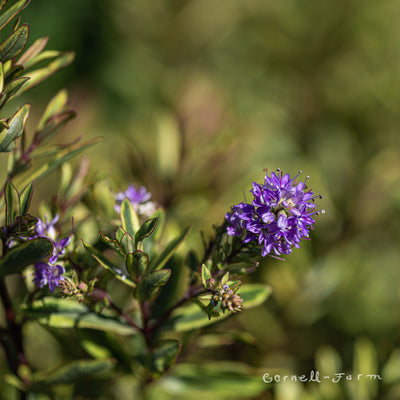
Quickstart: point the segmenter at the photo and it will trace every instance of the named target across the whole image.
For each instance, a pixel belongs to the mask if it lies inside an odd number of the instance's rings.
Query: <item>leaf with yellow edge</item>
[[[25,84],[20,92],[22,93],[36,85],[46,79],[60,69],[65,67],[72,63],[75,57],[74,52],[64,52],[59,55],[55,60],[50,62],[46,67],[40,68],[24,75],[30,79]]]
[[[118,279],[124,283],[132,287],[136,287],[136,283],[115,265],[99,251],[89,244],[82,240],[84,247],[91,255],[102,267],[110,272]]]
[[[15,144],[14,143],[15,140],[22,135],[29,113],[30,109],[30,105],[25,103],[7,122],[9,128],[3,128],[0,132],[0,152],[6,152],[11,151]]]
[[[30,1],[31,0],[21,0],[17,2],[13,5],[13,6],[9,8],[4,12],[0,15],[0,30],[4,28],[11,20],[14,16],[18,14]],[[0,4],[0,11],[6,3],[6,1],[2,1]]]
[[[30,176],[21,186],[26,186],[29,182],[33,180],[36,182],[42,179],[69,160],[74,157],[96,144],[102,140],[101,138],[96,138],[85,142],[76,144],[69,147],[62,151],[46,163],[42,165],[39,169],[34,172]]]
[[[27,42],[29,34],[29,27],[26,23],[20,27],[3,42],[0,45],[0,61],[5,62],[12,59],[20,54],[25,46]]]

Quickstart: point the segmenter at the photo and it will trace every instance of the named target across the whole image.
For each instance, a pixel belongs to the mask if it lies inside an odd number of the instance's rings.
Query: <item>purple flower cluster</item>
[[[63,266],[57,263],[58,259],[64,255],[67,247],[71,241],[71,236],[60,239],[55,228],[55,225],[58,221],[59,217],[57,214],[52,221],[48,222],[46,216],[44,222],[39,219],[35,227],[35,231],[36,235],[32,238],[43,237],[49,239],[53,244],[53,252],[47,263],[45,262],[40,262],[35,264],[35,274],[34,281],[39,288],[43,288],[47,283],[51,292],[54,292],[56,286],[58,287],[60,281],[64,280],[63,273],[64,275],[65,270]]]
[[[40,288],[48,284],[50,292],[53,293],[57,285],[58,288],[60,281],[64,280],[62,274],[66,273],[64,267],[58,264],[56,265],[52,265],[44,262],[40,262],[35,265],[35,270],[34,281],[36,285]]]
[[[44,237],[52,241],[54,247],[52,256],[49,259],[49,263],[53,265],[61,255],[62,257],[65,253],[65,250],[71,241],[71,237],[60,239],[56,231],[55,226],[59,219],[57,214],[51,222],[47,221],[46,216],[44,222],[39,219],[35,227],[36,235],[33,237]]]
[[[151,197],[151,193],[147,191],[145,187],[141,186],[137,188],[132,184],[130,184],[127,190],[120,192],[115,195],[116,204],[114,208],[116,212],[120,213],[121,205],[124,199],[128,199],[131,204],[136,212],[143,215],[150,216],[154,213],[155,209],[155,204],[149,200]]]
[[[253,181],[253,188],[249,191],[254,195],[251,204],[243,203],[233,206],[232,212],[226,214],[226,219],[228,223],[227,232],[229,236],[240,236],[245,233],[243,243],[256,241],[261,248],[261,253],[263,257],[273,253],[278,256],[282,254],[290,254],[293,247],[299,248],[301,239],[309,237],[309,231],[315,222],[312,216],[319,213],[314,202],[314,198],[321,198],[321,196],[313,196],[313,192],[306,187],[306,181],[296,182],[298,175],[292,179],[288,173],[284,175],[278,170],[277,174],[273,172],[270,176],[266,175],[264,183],[260,185]]]

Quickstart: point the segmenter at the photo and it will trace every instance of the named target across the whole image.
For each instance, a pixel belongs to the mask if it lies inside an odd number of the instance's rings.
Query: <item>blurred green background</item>
[[[197,365],[209,360],[237,360],[256,368],[259,380],[265,372],[276,371],[303,374],[315,369],[381,374],[382,382],[344,382],[340,384],[264,385],[258,399],[399,399],[400,395],[399,321],[400,161],[399,157],[400,99],[400,2],[389,0],[376,1],[328,0],[288,1],[232,0],[227,1],[193,0],[142,1],[136,0],[34,0],[21,16],[31,27],[31,40],[50,35],[48,49],[76,51],[76,62],[27,94],[34,103],[33,113],[39,115],[51,95],[66,86],[79,117],[64,129],[59,141],[100,136],[105,140],[89,152],[92,168],[109,174],[111,191],[124,190],[131,181],[145,185],[168,212],[170,224],[194,225],[186,247],[198,246],[200,228],[209,234],[211,225],[220,223],[229,207],[246,197],[253,181],[262,182],[265,168],[310,176],[309,187],[324,198],[318,203],[327,213],[319,217],[312,238],[283,262],[267,258],[248,280],[270,282],[275,292],[264,306],[246,312],[209,330],[248,330],[255,339],[237,344],[201,345],[187,357]],[[45,200],[55,191],[56,177],[41,185],[34,201]]]

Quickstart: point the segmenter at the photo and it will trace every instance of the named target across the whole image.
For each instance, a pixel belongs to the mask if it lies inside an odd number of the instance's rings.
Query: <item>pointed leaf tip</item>
[[[160,287],[166,284],[171,274],[171,270],[167,269],[153,271],[144,276],[142,280],[139,283],[135,291],[135,295],[138,299],[142,300],[148,300],[154,297],[158,291]]]
[[[152,270],[157,270],[162,268],[168,261],[176,251],[187,235],[192,227],[189,226],[183,230],[176,238],[169,242],[165,248],[155,257],[151,261],[149,267]]]
[[[152,219],[147,219],[140,227],[135,236],[135,240],[136,244],[152,234],[155,229],[158,222],[158,218],[150,218]]]
[[[122,224],[122,226],[127,233],[133,238],[134,238],[139,229],[140,225],[139,221],[138,216],[131,203],[126,199],[124,199],[121,205],[121,209],[120,213]]]

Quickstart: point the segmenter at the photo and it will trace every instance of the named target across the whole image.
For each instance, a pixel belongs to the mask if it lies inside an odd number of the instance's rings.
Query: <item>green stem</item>
[[[151,326],[151,330],[154,332],[160,328],[169,317],[172,313],[173,311],[187,302],[192,299],[202,294],[208,293],[208,291],[204,289],[203,285],[196,287],[190,287],[184,296],[175,303],[163,314],[160,317],[155,323],[155,324]]]
[[[100,289],[96,288],[94,288],[92,292],[88,295],[91,297],[96,301],[102,301],[105,299],[107,300],[109,307],[113,309],[118,315],[125,319],[125,320],[129,325],[133,327],[139,331],[142,331],[142,328],[127,314],[114,303],[112,302],[111,298],[107,293]]]
[[[118,307],[113,303],[111,301],[110,306],[111,308],[119,314],[117,315],[119,315],[124,318],[129,325],[133,327],[139,331],[141,331],[141,329],[132,318]]]
[[[150,305],[148,301],[144,301],[146,302],[140,302],[140,306],[142,314],[143,322],[143,327],[141,330],[146,342],[146,344],[149,350],[151,350],[153,345],[153,340],[154,336],[153,335],[154,331],[150,325],[151,316],[151,312]]]
[[[190,300],[206,293],[211,293],[201,285],[197,286],[191,285],[185,295],[175,303],[167,310],[160,317],[151,327],[153,332],[160,328],[166,321],[175,309],[181,306]],[[197,269],[201,271],[202,264],[212,259],[215,252],[219,247],[226,230],[226,220],[217,230],[215,237],[211,240],[210,240],[203,257]],[[246,245],[242,243],[240,247],[232,248],[230,254],[228,254],[223,262],[226,266],[230,265],[235,257],[241,252]],[[213,274],[214,279],[221,277],[226,271],[225,267],[224,269],[218,269]]]

